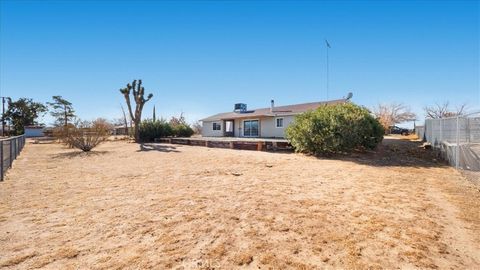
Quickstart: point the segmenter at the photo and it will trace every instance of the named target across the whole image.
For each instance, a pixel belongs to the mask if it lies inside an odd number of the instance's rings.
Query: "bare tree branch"
[[[412,121],[416,119],[416,115],[412,112],[411,112],[410,108],[405,105],[401,103],[393,103],[389,104],[378,104],[373,110],[374,114],[386,130],[390,130],[391,126],[408,121]]]
[[[437,103],[436,104],[432,106],[428,106],[424,107],[424,110],[427,118],[437,119],[438,118],[454,117],[457,116],[462,115],[466,112],[467,104],[463,103],[456,107],[454,111],[450,109],[450,103],[447,101],[441,104]]]

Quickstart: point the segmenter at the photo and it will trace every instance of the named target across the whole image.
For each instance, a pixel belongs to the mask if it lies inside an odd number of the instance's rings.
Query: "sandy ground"
[[[402,268],[479,269],[480,262],[480,188],[466,180],[456,170],[435,161],[414,143],[388,139],[377,152],[346,158],[325,159],[293,154],[260,152],[173,145],[147,145],[140,149],[138,144],[123,142],[107,142],[88,154],[80,153],[57,144],[28,144],[0,187],[0,268],[11,269],[45,268],[50,269],[220,269],[327,269]]]

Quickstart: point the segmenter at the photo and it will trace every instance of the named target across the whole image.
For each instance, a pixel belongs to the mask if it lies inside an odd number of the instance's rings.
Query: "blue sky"
[[[121,116],[120,104],[124,101],[118,90],[134,79],[141,78],[148,93],[153,93],[154,97],[145,108],[144,116],[150,116],[153,104],[157,109],[157,115],[168,117],[184,112],[190,122],[215,113],[232,110],[235,102],[246,102],[249,108],[268,107],[271,98],[279,105],[326,100],[326,58],[325,37],[330,41],[330,98],[340,98],[350,91],[354,93],[353,102],[369,107],[381,102],[404,102],[422,117],[422,106],[449,100],[453,105],[468,101],[470,110],[480,109],[479,60],[479,3],[475,1],[273,1],[205,1],[171,1],[17,1],[1,0],[0,5],[0,95],[14,98],[29,97],[42,102],[49,101],[52,95],[62,95],[73,103],[80,118],[89,119],[97,117],[117,118]]]

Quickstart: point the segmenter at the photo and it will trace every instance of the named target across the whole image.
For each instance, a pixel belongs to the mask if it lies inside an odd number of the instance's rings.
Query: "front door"
[[[245,120],[244,123],[244,136],[247,137],[258,137],[259,135],[259,121],[257,120]]]
[[[233,137],[234,135],[234,120],[225,120],[224,123],[224,128],[225,126],[224,133],[225,131],[225,136],[229,137]]]

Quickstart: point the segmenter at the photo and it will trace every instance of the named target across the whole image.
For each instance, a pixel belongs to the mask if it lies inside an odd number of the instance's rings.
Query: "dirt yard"
[[[124,142],[107,142],[86,155],[57,144],[28,144],[0,187],[0,268],[13,269],[45,268],[50,269],[233,269],[325,269],[403,268],[480,269],[480,188],[465,179],[453,169],[437,162],[414,143],[388,138],[377,152],[346,158],[322,159],[295,154],[273,153],[172,145],[146,145],[140,149],[136,144]]]

